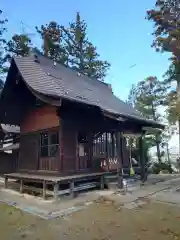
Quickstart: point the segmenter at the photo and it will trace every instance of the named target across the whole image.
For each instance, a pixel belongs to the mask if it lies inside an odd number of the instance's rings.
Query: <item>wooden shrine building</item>
[[[135,133],[144,134],[143,127],[162,128],[162,124],[146,119],[136,110],[116,97],[113,93],[111,87],[107,84],[88,77],[54,62],[47,58],[34,54],[28,57],[13,57],[4,88],[1,94],[0,105],[0,122],[7,124],[11,124],[20,126],[20,146],[18,162],[16,173],[12,173],[11,177],[17,178],[26,174],[26,178],[40,179],[45,181],[49,181],[51,177],[57,180],[65,177],[69,179],[77,176],[86,176],[98,173],[101,175],[104,171],[110,171],[114,169],[112,166],[113,160],[116,164],[116,168],[122,168],[123,158],[123,142],[121,133]],[[103,160],[107,163],[105,169],[103,166]],[[48,176],[47,179],[42,176]]]
[[[18,162],[19,146],[20,128],[17,126],[12,125],[0,124],[0,175],[2,175],[16,171],[17,163]]]

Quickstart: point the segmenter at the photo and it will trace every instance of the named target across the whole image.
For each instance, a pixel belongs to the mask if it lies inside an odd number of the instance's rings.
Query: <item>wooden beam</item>
[[[8,187],[8,178],[9,177],[5,176],[4,183],[4,188],[7,189]]]
[[[123,187],[123,183],[122,168],[122,160],[123,156],[122,152],[123,154],[122,150],[123,152],[122,147],[122,134],[118,132],[116,132],[115,136],[116,140],[117,156],[118,163],[117,174],[118,184],[118,188],[122,189]]]
[[[103,190],[105,186],[104,180],[104,176],[103,174],[100,178],[100,186],[101,190]]]
[[[20,183],[20,194],[24,193],[23,192],[23,180],[21,178]]]
[[[105,136],[105,142],[106,146],[105,144],[106,158],[106,162],[108,170],[109,171],[110,171],[109,162],[109,158],[108,145],[108,134],[106,131]]]
[[[64,135],[63,137],[64,131],[64,121],[63,119],[59,117],[59,126],[60,124],[59,133],[59,155],[60,155],[58,167],[58,171],[61,172],[63,171],[64,163],[63,164],[64,158]]]
[[[45,201],[46,197],[46,181],[44,179],[43,184],[43,198]]]
[[[70,197],[73,198],[75,197],[74,185],[74,181],[73,179],[70,183]]]
[[[58,182],[55,182],[54,187],[54,199],[57,200],[58,198],[59,185]]]
[[[141,175],[141,180],[143,183],[147,180],[146,171],[145,161],[144,150],[144,143],[143,145],[144,138],[143,140],[145,133],[143,130],[139,139],[139,151],[140,159]]]

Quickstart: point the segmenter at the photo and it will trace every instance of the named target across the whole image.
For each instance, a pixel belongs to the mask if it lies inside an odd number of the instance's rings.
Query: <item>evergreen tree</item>
[[[62,26],[62,30],[64,35],[64,39],[66,44],[66,49],[70,56],[69,60],[69,64],[71,67],[79,72],[84,74],[92,78],[94,78],[103,81],[107,73],[108,68],[109,70],[110,64],[106,61],[100,60],[100,56],[97,52],[97,50],[95,46],[88,40],[87,33],[87,25],[85,21],[81,19],[80,14],[81,13],[77,12],[75,21],[70,23],[68,28],[66,28]]]
[[[154,23],[154,30],[153,34],[155,38],[152,46],[156,48],[157,51],[169,51],[173,53],[174,55],[178,55],[179,56],[180,45],[179,41],[180,33],[180,5],[179,0],[157,0],[154,9],[148,10],[147,13],[147,19],[153,21]]]
[[[68,58],[69,54],[65,51],[62,33],[61,27],[57,22],[53,21],[49,22],[51,23],[45,25],[41,25],[41,27],[40,28],[36,27],[37,32],[39,33],[41,37],[43,42],[42,47],[42,54],[54,60],[59,63],[66,65],[67,65]]]
[[[77,13],[75,22],[69,23],[68,27],[60,26],[57,22],[51,21],[49,24],[43,25],[40,28],[36,27],[37,32],[39,33],[41,37],[43,42],[42,47],[43,54],[48,57],[55,60],[59,63],[63,64],[81,73],[93,78],[103,81],[106,75],[110,65],[107,61],[100,60],[100,57],[95,46],[88,40],[87,35],[87,25],[84,20],[81,20],[79,12]]]
[[[162,117],[158,110],[158,106],[162,106],[165,104],[165,100],[167,88],[165,84],[157,79],[156,77],[149,77],[144,80],[139,82],[136,86],[133,86],[130,92],[128,99],[135,108],[144,116],[149,119],[152,119],[156,121],[161,120]],[[159,162],[161,163],[161,153],[160,148],[161,138],[161,134],[157,133],[155,135],[151,135],[146,137],[145,140],[149,146],[149,147],[156,146],[157,150],[157,157]]]
[[[12,36],[12,39],[7,42],[6,49],[7,54],[6,57],[8,60],[12,57],[10,56],[28,56],[31,50],[31,40],[28,35],[24,34],[19,34],[21,35],[16,34]]]
[[[4,37],[4,34],[6,30],[6,26],[5,26],[8,20],[3,18],[2,13],[3,13],[1,9],[0,11],[0,91],[3,88],[4,84],[3,79],[2,81],[5,70],[5,65],[4,65],[5,63],[4,54],[6,41]]]
[[[180,155],[180,105],[178,99],[178,91],[180,84],[180,62],[178,61],[176,61],[171,64],[169,68],[165,74],[165,82],[167,85],[168,83],[170,87],[172,83],[175,83],[177,87],[173,89],[171,86],[171,90],[168,92],[167,99],[167,118],[170,124],[172,125],[176,125],[177,122],[178,126],[179,142],[179,157]]]
[[[170,126],[172,125],[167,125],[165,129],[162,134],[162,140],[161,145],[163,149],[163,153],[165,154],[163,154],[166,159],[166,161],[171,169],[172,166],[170,157],[169,142],[171,138],[174,133],[174,129]]]
[[[172,53],[172,57],[170,59],[171,63],[169,68],[165,74],[165,83],[169,86],[170,90],[167,95],[167,105],[168,119],[171,124],[178,122],[179,128],[179,156],[180,154],[180,101],[179,103],[180,97],[180,43],[179,38],[180,40],[180,4],[179,0],[157,0],[154,9],[147,11],[147,19],[154,22],[154,32],[153,34],[155,38],[152,46],[156,48],[157,51],[167,51]],[[174,81],[176,84],[176,89],[171,90],[171,86]]]

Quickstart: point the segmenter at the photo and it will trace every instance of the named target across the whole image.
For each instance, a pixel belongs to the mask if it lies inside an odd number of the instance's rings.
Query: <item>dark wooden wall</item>
[[[32,133],[24,134],[21,134],[20,139],[20,150],[18,163],[18,167],[17,167],[19,171],[24,170],[38,170],[39,149],[39,134],[36,132]]]
[[[42,106],[30,111],[26,116],[21,124],[20,151],[18,166],[18,170],[32,170],[57,171],[66,174],[75,172],[81,169],[89,167],[95,170],[96,163],[92,162],[97,160],[96,157],[85,159],[87,156],[81,159],[79,158],[78,153],[78,133],[83,132],[87,134],[97,131],[100,126],[103,125],[103,118],[97,115],[98,116],[94,115],[92,109],[89,115],[89,109],[77,109],[71,105],[67,105],[59,109],[57,115],[57,108],[53,106],[47,105],[46,106]],[[58,128],[60,138],[59,141],[59,157],[53,159],[49,157],[45,158],[39,158],[39,150],[40,132],[43,130],[49,130],[53,128]],[[123,167],[129,167],[129,154],[126,147],[124,141],[123,146]],[[113,157],[109,156],[110,164],[110,170],[114,170],[117,169],[117,156]],[[99,168],[103,160],[107,161],[106,156],[98,156]],[[107,166],[100,168],[107,171]],[[96,121],[92,120],[92,116],[96,119]],[[107,124],[106,120],[104,124]],[[88,113],[85,111],[88,110]]]
[[[21,130],[20,139],[20,152],[19,156],[18,167],[19,171],[22,170],[33,170],[56,171],[60,170],[60,153],[58,157],[51,158],[47,157],[47,158],[39,158],[40,144],[40,133],[45,130],[49,131],[50,130],[55,129],[60,132],[60,119],[56,111],[56,107],[48,105],[45,106],[41,106],[28,111],[28,114],[24,118],[20,126],[20,132]]]
[[[34,110],[30,110],[26,116],[21,124],[20,128],[21,134],[25,133],[29,133],[38,131],[44,129],[48,129],[50,128],[59,126],[60,122],[59,123],[59,118],[57,115],[56,111],[56,107],[48,105],[45,106],[36,108]]]
[[[61,125],[62,140],[60,144],[61,154],[61,168],[60,170],[65,173],[68,172],[74,172],[78,168],[77,163],[77,130],[76,130],[71,122],[63,120],[62,127]]]
[[[17,168],[18,155],[18,151],[12,151],[12,154],[9,154],[4,152],[0,152],[0,175],[6,174],[9,173],[16,172]]]

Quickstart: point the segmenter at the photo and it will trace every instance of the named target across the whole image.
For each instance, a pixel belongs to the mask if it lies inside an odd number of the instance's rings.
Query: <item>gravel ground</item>
[[[47,220],[43,220],[23,212],[13,207],[8,206],[5,204],[0,204],[0,229],[1,235],[0,239],[7,240],[31,239],[40,240],[52,239],[57,240],[61,239],[84,240],[96,239],[101,240],[109,239],[138,240],[148,240],[156,239],[161,240],[171,239],[176,240],[180,239],[180,209],[176,206],[152,202],[147,199],[146,204],[140,207],[130,210],[123,208],[115,202],[102,199],[101,199],[88,206],[87,208],[81,211],[74,213],[66,219]]]

